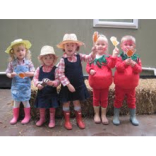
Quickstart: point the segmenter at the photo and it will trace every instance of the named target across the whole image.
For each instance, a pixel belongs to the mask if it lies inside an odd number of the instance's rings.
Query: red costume
[[[132,60],[136,62],[136,63],[133,68],[132,66],[126,64],[125,61],[128,58],[123,52],[119,55],[121,56],[117,58],[116,65],[116,69],[114,77],[115,89],[115,100],[114,107],[116,108],[120,108],[124,99],[125,95],[127,96],[127,100],[128,106],[129,108],[134,109],[136,108],[136,103],[135,105],[136,100],[135,95],[135,89],[137,86],[139,82],[139,74],[142,70],[142,66],[140,58],[135,53],[131,58]]]
[[[90,64],[88,63],[86,67],[86,70],[89,75],[89,83],[90,85],[93,89],[93,106],[99,106],[99,105],[104,108],[106,108],[108,104],[108,96],[109,86],[111,85],[112,81],[112,73],[111,68],[115,68],[116,58],[108,55],[102,55],[100,58],[96,59],[92,62]],[[94,70],[97,72],[93,75],[90,75],[90,70]]]

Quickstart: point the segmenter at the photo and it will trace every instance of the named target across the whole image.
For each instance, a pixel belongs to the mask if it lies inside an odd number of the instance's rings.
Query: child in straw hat
[[[30,77],[33,77],[35,69],[33,64],[30,59],[30,52],[29,50],[31,46],[31,43],[27,40],[18,39],[13,41],[6,51],[10,56],[10,61],[7,68],[6,73],[7,77],[12,78],[11,90],[13,101],[14,99],[13,112],[13,117],[11,121],[10,120],[10,124],[14,124],[17,122],[19,115],[19,107],[21,102],[22,102],[24,106],[24,110],[25,116],[21,123],[24,124],[28,123],[30,119],[30,106],[29,102],[31,95],[31,81]]]
[[[63,38],[63,41],[56,46],[64,51],[63,57],[60,60],[59,64],[58,65],[58,70],[59,78],[61,82],[61,89],[59,94],[60,102],[63,103],[63,110],[65,119],[65,123],[64,125],[66,129],[71,130],[72,126],[70,122],[70,113],[69,106],[71,101],[73,101],[75,113],[76,113],[76,120],[79,127],[79,128],[84,129],[85,125],[83,121],[82,122],[81,109],[80,100],[84,100],[88,98],[89,96],[87,89],[84,83],[81,61],[91,62],[95,57],[95,51],[88,55],[77,53],[75,52],[79,50],[80,46],[84,45],[84,43],[80,41],[77,40],[77,36],[74,34],[65,34]]]
[[[109,123],[107,118],[106,115],[107,108],[108,104],[108,98],[109,88],[112,83],[112,73],[111,68],[114,68],[115,66],[116,60],[118,53],[115,51],[114,50],[112,56],[107,54],[108,48],[108,40],[105,35],[100,34],[99,36],[98,34],[96,41],[94,42],[94,46],[97,52],[96,57],[92,62],[87,64],[86,69],[86,70],[89,75],[89,83],[92,88],[93,88],[93,100],[94,114],[95,112],[94,118],[94,122],[97,123],[101,123],[101,119],[104,125],[106,125]],[[100,115],[100,109],[101,111],[101,118]]]
[[[119,114],[121,106],[125,96],[127,96],[127,100],[128,106],[130,109],[130,120],[133,125],[138,126],[139,124],[138,120],[136,118],[136,106],[135,89],[137,86],[139,82],[139,73],[141,73],[142,69],[141,59],[138,56],[135,52],[136,42],[134,37],[132,36],[124,36],[121,40],[121,47],[122,51],[117,59],[116,65],[116,69],[114,77],[115,88],[115,92],[114,111],[114,115],[113,122],[115,125],[119,125],[120,123],[119,118]],[[119,49],[114,49],[117,50]]]
[[[50,114],[49,129],[55,127],[55,107],[56,109],[59,105],[58,100],[58,96],[56,88],[60,83],[60,82],[58,79],[57,72],[55,64],[57,60],[57,56],[55,54],[53,47],[47,45],[42,47],[41,52],[38,58],[42,65],[36,69],[33,81],[34,81],[35,86],[38,88],[38,91],[35,103],[35,107],[39,108],[40,116],[40,118],[38,122],[37,120],[36,126],[42,126],[45,121],[45,111],[48,107]]]

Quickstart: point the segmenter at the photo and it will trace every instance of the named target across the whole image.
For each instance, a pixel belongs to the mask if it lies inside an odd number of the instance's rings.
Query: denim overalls
[[[31,94],[31,81],[30,77],[20,78],[19,76],[15,76],[12,80],[11,90],[12,96],[15,101],[26,101],[30,100]],[[27,60],[23,60],[25,61],[24,64],[20,65],[19,66],[17,60],[16,60],[14,61],[13,62],[13,71],[17,73],[18,74],[24,72],[28,72],[29,70],[29,61]]]

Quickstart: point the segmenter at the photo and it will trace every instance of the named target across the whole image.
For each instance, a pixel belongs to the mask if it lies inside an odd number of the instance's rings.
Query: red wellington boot
[[[65,123],[64,125],[67,130],[71,130],[72,128],[72,126],[70,122],[70,112],[68,112],[64,111]]]
[[[46,109],[45,108],[41,108],[39,109],[40,115],[40,119],[37,121],[36,126],[40,127],[41,126],[45,123],[46,119],[45,121],[45,113]]]
[[[50,108],[49,112],[50,110],[50,117],[49,126],[48,124],[49,128],[51,128],[55,127],[55,108]]]
[[[27,124],[30,120],[31,116],[30,115],[30,108],[24,108],[25,117],[24,118],[21,122],[23,124]]]
[[[75,111],[76,115],[76,120],[79,127],[79,128],[84,129],[85,127],[85,125],[83,121],[82,122],[82,118],[81,111]]]
[[[11,121],[10,120],[10,124],[14,124],[18,122],[17,121],[19,116],[19,108],[13,108],[13,117]]]

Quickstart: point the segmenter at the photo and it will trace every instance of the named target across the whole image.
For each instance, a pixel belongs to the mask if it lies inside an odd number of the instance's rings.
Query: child
[[[18,39],[13,41],[6,51],[10,56],[10,62],[6,71],[6,73],[7,77],[12,78],[12,82],[11,89],[12,97],[14,101],[13,110],[13,118],[10,122],[10,124],[14,124],[17,122],[19,115],[20,103],[22,102],[24,106],[24,110],[25,116],[21,123],[24,124],[28,123],[30,119],[30,106],[29,102],[31,94],[31,81],[30,77],[33,77],[35,69],[33,64],[30,59],[30,52],[29,50],[31,46],[31,43],[27,40]]]
[[[71,101],[73,101],[75,113],[76,113],[76,118],[79,128],[83,129],[85,128],[85,124],[82,120],[81,109],[80,100],[84,100],[88,98],[89,96],[87,89],[84,83],[81,61],[91,61],[93,60],[95,56],[95,52],[92,52],[92,53],[88,55],[82,54],[77,54],[76,51],[78,51],[80,47],[81,46],[85,44],[77,40],[77,36],[74,34],[65,34],[63,38],[63,41],[56,46],[59,48],[61,48],[64,52],[63,56],[60,60],[58,67],[58,70],[59,78],[62,84],[61,89],[59,95],[61,103],[63,103],[63,110],[65,119],[65,123],[64,125],[66,129],[71,130],[72,126],[70,122],[70,113],[69,106]]]
[[[127,100],[128,106],[130,109],[130,120],[133,125],[138,126],[139,124],[138,120],[136,118],[136,106],[135,101],[136,103],[135,92],[135,88],[137,87],[139,80],[139,74],[142,70],[142,66],[141,61],[137,54],[135,54],[131,57],[129,57],[127,56],[129,49],[130,51],[135,53],[136,42],[134,37],[132,36],[123,36],[121,40],[121,47],[122,51],[119,56],[116,63],[116,69],[114,78],[115,88],[115,93],[114,112],[113,124],[118,125],[120,124],[119,117],[119,112],[123,101],[125,96],[127,96]]]
[[[106,111],[108,103],[108,98],[109,86],[111,85],[112,81],[112,73],[111,68],[113,68],[115,67],[117,52],[115,51],[113,51],[113,55],[111,56],[107,54],[108,48],[108,42],[107,38],[103,35],[98,35],[97,39],[94,46],[97,52],[96,57],[92,62],[87,64],[86,69],[86,70],[89,75],[89,83],[90,85],[93,89],[93,100],[94,114],[95,112],[94,118],[94,122],[97,123],[101,123],[101,120],[102,118],[102,122],[105,126],[106,125],[109,123],[107,118],[106,117]],[[100,106],[101,108],[101,119],[100,118],[99,114],[100,110]]]
[[[49,128],[51,128],[55,127],[55,108],[59,107],[58,106],[58,97],[56,87],[60,84],[56,73],[56,68],[55,64],[57,60],[57,56],[55,54],[53,47],[47,45],[42,47],[41,52],[38,58],[42,64],[40,68],[39,66],[35,72],[34,78],[33,80],[35,85],[38,89],[37,97],[36,98],[35,105],[38,109],[39,108],[40,115],[40,119],[39,120],[36,124],[36,126],[42,126],[45,121],[45,111],[48,107],[50,114]]]

